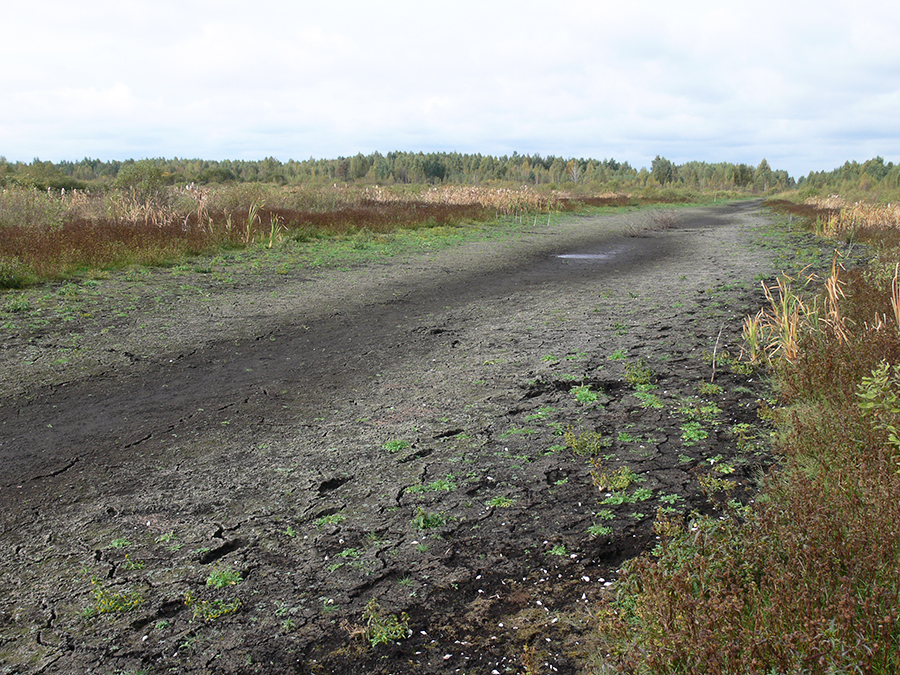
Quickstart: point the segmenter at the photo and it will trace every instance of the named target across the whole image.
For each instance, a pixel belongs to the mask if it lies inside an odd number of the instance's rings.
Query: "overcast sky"
[[[900,164],[900,1],[758,0],[605,1],[381,0],[350,1],[100,0],[4,0],[0,19],[3,47],[0,63],[0,154],[9,160],[118,159],[173,156],[204,159],[327,158],[396,150],[613,158],[642,168],[659,154],[679,164],[690,160],[758,163],[763,158],[796,177],[880,155]]]

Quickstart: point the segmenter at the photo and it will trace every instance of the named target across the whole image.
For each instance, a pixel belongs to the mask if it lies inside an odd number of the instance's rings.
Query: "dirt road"
[[[653,229],[645,213],[571,217],[448,249],[337,269],[182,270],[32,291],[32,316],[8,316],[0,364],[5,373],[0,406],[0,631],[0,673],[143,672],[222,673],[331,673],[520,672],[531,663],[579,673],[591,648],[592,608],[624,560],[647,548],[658,508],[679,512],[710,508],[697,480],[706,474],[733,481],[738,498],[752,488],[749,477],[769,460],[755,430],[759,378],[726,356],[738,356],[741,319],[760,305],[759,278],[772,277],[805,238],[771,230],[757,202],[678,210],[672,229]]]

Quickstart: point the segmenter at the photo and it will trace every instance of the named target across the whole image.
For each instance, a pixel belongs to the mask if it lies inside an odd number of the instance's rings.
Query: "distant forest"
[[[170,184],[222,184],[246,182],[263,182],[289,185],[310,183],[381,184],[496,184],[542,186],[554,189],[619,191],[652,187],[670,187],[700,190],[736,190],[769,193],[803,188],[811,193],[826,191],[893,191],[900,188],[900,167],[879,157],[861,163],[848,161],[841,167],[828,172],[813,172],[796,180],[785,171],[772,169],[764,158],[755,168],[746,164],[690,162],[679,165],[657,155],[649,168],[636,169],[627,162],[534,155],[491,156],[482,154],[390,152],[385,155],[376,153],[333,159],[290,160],[283,162],[271,157],[259,160],[146,159],[142,160],[106,161],[86,158],[76,162],[64,161],[56,163],[35,159],[32,163],[10,162],[0,156],[0,186],[18,185],[44,189],[87,189],[114,185],[122,170],[138,168],[151,171]]]

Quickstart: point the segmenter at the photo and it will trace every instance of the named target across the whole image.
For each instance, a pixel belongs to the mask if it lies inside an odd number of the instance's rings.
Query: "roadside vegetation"
[[[836,252],[830,275],[783,277],[766,288],[769,306],[745,320],[746,359],[771,373],[775,399],[761,405],[760,416],[773,425],[774,449],[778,462],[761,481],[762,490],[750,505],[719,500],[724,509],[707,516],[695,512],[686,518],[658,514],[656,548],[626,565],[615,594],[602,611],[597,672],[658,673],[900,673],[900,364],[900,211],[877,200],[888,193],[863,170],[857,182],[873,188],[871,202],[851,202],[836,196],[792,194],[769,204],[792,219],[799,217],[820,235],[851,245],[864,244],[872,255],[868,266],[846,269]],[[825,191],[848,183],[837,171],[821,186]],[[727,497],[729,485],[719,485]]]

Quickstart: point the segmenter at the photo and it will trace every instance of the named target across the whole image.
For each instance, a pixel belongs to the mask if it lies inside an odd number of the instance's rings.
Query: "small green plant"
[[[597,524],[595,524],[587,528],[587,533],[593,538],[595,538],[608,535],[612,533],[612,529],[610,527]]]
[[[450,521],[450,517],[443,513],[428,512],[420,507],[417,510],[412,520],[413,525],[420,530],[432,529],[441,527],[445,525]]]
[[[340,513],[336,513],[317,518],[314,522],[315,526],[320,529],[326,525],[336,525],[346,520],[346,516]]]
[[[584,405],[595,403],[598,399],[598,393],[591,390],[590,386],[586,385],[582,385],[573,388],[571,391],[578,402]]]
[[[122,564],[122,569],[128,571],[144,569],[146,566],[146,564],[140,561],[134,561],[129,559],[129,555],[127,553],[124,561]]]
[[[699,394],[706,396],[713,396],[722,394],[724,390],[720,385],[703,381],[698,384],[697,389]]]
[[[618,349],[613,352],[608,358],[611,360],[624,360],[628,357],[626,351],[622,349]]]
[[[242,576],[229,567],[211,571],[206,580],[206,585],[216,588],[222,588],[236,585],[242,581]]]
[[[644,360],[641,359],[636,362],[630,362],[626,364],[625,373],[625,379],[632,387],[640,387],[650,385],[653,379],[653,373]]]
[[[131,545],[130,541],[124,538],[117,538],[110,543],[109,548],[119,549],[127,547]]]
[[[608,509],[600,509],[595,515],[602,520],[606,520],[607,521],[615,519],[615,515],[612,510]]]
[[[567,430],[564,436],[567,447],[571,448],[577,455],[585,457],[593,457],[601,455],[603,450],[609,446],[609,441],[603,438],[599,432],[586,431],[577,435],[571,430]]]
[[[29,299],[23,294],[16,295],[12,295],[7,298],[3,306],[3,310],[8,313],[14,313],[27,312],[32,309],[32,305]]]
[[[858,405],[864,413],[872,417],[876,428],[886,433],[888,443],[896,450],[900,450],[900,431],[898,427],[900,421],[900,364],[891,365],[883,360],[876,368],[872,370],[871,375],[863,377],[856,393],[860,400]]]
[[[660,409],[664,408],[664,404],[662,400],[658,395],[645,391],[635,391],[633,395],[641,401],[641,406],[644,408]]]
[[[682,431],[681,438],[685,446],[695,445],[698,441],[706,439],[708,437],[708,433],[702,426],[700,422],[694,421],[690,421],[682,424],[681,429]]]
[[[193,611],[193,619],[201,619],[207,622],[212,622],[223,616],[236,612],[240,608],[241,604],[240,598],[228,601],[222,599],[204,600],[197,599],[189,592],[185,594],[185,605]]]
[[[515,502],[515,500],[511,498],[503,496],[495,496],[488,501],[486,505],[490,507],[507,508],[511,507]]]
[[[629,467],[625,466],[621,467],[613,473],[609,474],[605,472],[600,473],[599,468],[599,463],[595,463],[595,468],[590,472],[595,485],[600,491],[621,491],[627,489],[633,483],[637,481],[643,480],[639,475],[634,473]]]
[[[449,491],[455,490],[458,487],[454,481],[455,477],[449,473],[445,479],[438,479],[427,485],[420,485],[411,487],[406,491],[412,494],[417,494],[426,492]]]
[[[145,601],[138,592],[129,590],[119,592],[103,587],[101,582],[94,576],[91,581],[92,585],[93,605],[84,611],[85,616],[91,617],[99,614],[117,612],[125,612],[133,609]]]
[[[405,612],[400,614],[388,614],[384,612],[375,598],[372,598],[366,606],[363,617],[366,622],[365,638],[373,648],[381,644],[387,644],[405,639],[411,635],[409,627],[409,617]]]
[[[399,452],[406,449],[410,447],[410,442],[405,440],[390,440],[385,442],[382,447],[389,452],[394,453]]]
[[[568,556],[568,550],[564,544],[557,544],[552,547],[548,552],[549,555],[562,556]]]

